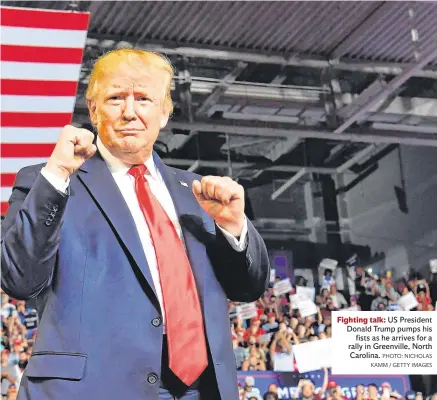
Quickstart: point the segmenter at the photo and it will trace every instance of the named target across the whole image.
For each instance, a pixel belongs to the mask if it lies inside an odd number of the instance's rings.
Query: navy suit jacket
[[[17,175],[10,201],[10,207],[2,226],[2,289],[16,299],[34,299],[41,318],[34,350],[22,379],[18,398],[36,400],[60,399],[64,400],[91,399],[157,399],[160,379],[163,332],[160,308],[147,262],[132,216],[104,160],[97,152],[71,178],[68,195],[57,191],[40,173],[43,164],[24,168]],[[199,175],[166,166],[154,152],[154,160],[171,194],[182,226],[185,243],[200,297],[211,360],[222,400],[238,399],[235,362],[231,341],[227,299],[245,302],[253,301],[261,296],[269,281],[269,263],[264,241],[248,220],[248,247],[243,253],[234,250],[209,216],[200,208],[191,190],[192,181]],[[180,181],[186,182],[188,187],[181,185]]]

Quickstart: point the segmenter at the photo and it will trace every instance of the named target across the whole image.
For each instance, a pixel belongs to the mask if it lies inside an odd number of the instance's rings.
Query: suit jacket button
[[[159,327],[161,324],[161,318],[157,317],[158,318],[154,318],[152,321],[152,325],[155,327]]]
[[[155,385],[158,379],[158,376],[156,374],[152,373],[147,376],[147,381],[148,383],[153,385],[154,383]]]

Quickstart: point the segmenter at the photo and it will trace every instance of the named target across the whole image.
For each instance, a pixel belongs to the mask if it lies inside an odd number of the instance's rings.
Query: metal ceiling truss
[[[373,61],[359,61],[354,60],[333,58],[329,60],[319,57],[313,57],[306,55],[299,55],[285,56],[281,54],[271,55],[256,53],[248,51],[235,51],[228,48],[216,49],[201,47],[173,45],[172,47],[168,41],[163,42],[154,40],[148,40],[147,43],[135,43],[123,40],[123,38],[115,35],[93,35],[91,32],[88,36],[87,45],[100,47],[109,50],[114,48],[129,47],[134,47],[163,53],[167,55],[179,55],[196,58],[208,58],[227,61],[238,61],[265,64],[274,64],[284,66],[294,66],[316,68],[322,69],[327,67],[336,70],[352,71],[392,75],[397,75],[402,74],[405,69],[405,64],[401,63],[397,63]],[[424,77],[437,79],[437,71],[432,69],[425,70],[415,70],[412,76]]]

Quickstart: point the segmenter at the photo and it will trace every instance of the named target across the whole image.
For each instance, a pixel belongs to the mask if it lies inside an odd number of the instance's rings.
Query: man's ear
[[[160,129],[163,129],[167,124],[170,116],[169,113],[168,106],[166,105],[164,105],[161,116],[160,125]]]
[[[90,122],[91,120],[92,125],[96,126],[97,124],[97,123],[96,104],[94,100],[86,100],[89,112]]]

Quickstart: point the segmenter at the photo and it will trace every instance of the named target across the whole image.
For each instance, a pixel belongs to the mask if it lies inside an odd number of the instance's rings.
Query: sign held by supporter
[[[244,320],[246,319],[250,319],[258,316],[256,305],[253,301],[252,303],[243,304],[236,307],[236,311],[237,315],[239,318]]]
[[[315,297],[315,289],[314,287],[310,287],[296,286],[296,294],[300,300],[310,300],[314,301]]]
[[[437,273],[437,259],[432,259],[434,260],[430,260],[430,271],[433,273]]]
[[[397,301],[400,306],[404,311],[408,311],[416,307],[420,303],[418,303],[416,298],[413,293],[414,292],[409,292],[409,293],[400,297],[398,301]]]
[[[298,307],[300,314],[302,318],[316,314],[317,314],[318,310],[316,304],[311,300],[307,299],[305,300],[300,300],[298,303]]]
[[[282,280],[274,284],[273,289],[274,294],[275,296],[279,296],[284,294],[289,293],[292,291],[292,286],[289,278]]]
[[[275,269],[271,269],[270,274],[270,282],[275,282],[276,276],[276,271]]]
[[[318,340],[296,345],[293,346],[293,354],[296,361],[297,367],[300,373],[318,370],[324,368],[328,368],[332,366],[332,339],[325,339],[323,340]]]

